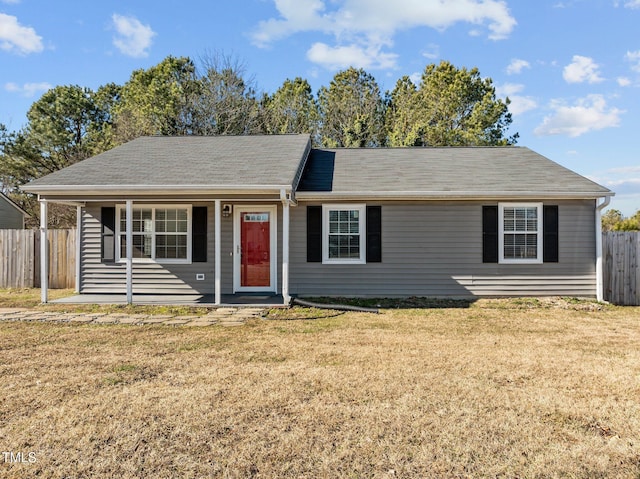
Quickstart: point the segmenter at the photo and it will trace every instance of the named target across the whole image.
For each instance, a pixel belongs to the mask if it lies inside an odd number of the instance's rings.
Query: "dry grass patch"
[[[307,321],[253,320],[239,328],[190,328],[111,326],[7,322],[0,325],[0,448],[4,451],[35,452],[37,461],[31,464],[0,463],[0,476],[85,477],[491,477],[640,477],[640,308],[608,308],[592,311],[569,307],[524,307],[488,301],[465,308],[384,310],[380,315],[349,313]]]
[[[41,304],[40,288],[13,288],[9,289],[0,289],[0,308],[28,308],[45,312],[74,313],[134,314],[149,314],[164,315],[168,314],[177,316],[186,315],[195,316],[206,315],[210,308],[198,306],[154,305],[98,304],[75,304],[53,303]],[[49,293],[49,300],[51,301],[77,294],[71,289],[51,289]]]

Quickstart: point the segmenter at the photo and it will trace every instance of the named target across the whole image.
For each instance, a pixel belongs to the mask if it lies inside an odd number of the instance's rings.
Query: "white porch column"
[[[48,275],[49,271],[48,238],[47,226],[48,222],[48,205],[47,200],[41,200],[40,201],[40,271],[41,303],[48,303]]]
[[[77,213],[76,236],[76,253],[75,251],[76,259],[76,267],[75,292],[80,293],[81,270],[81,255],[82,221],[82,207],[77,205]]]
[[[127,304],[133,304],[133,291],[132,287],[133,273],[132,259],[133,253],[133,236],[132,232],[133,226],[133,205],[132,200],[127,200],[126,203],[126,298]],[[119,221],[118,217],[115,221]]]
[[[610,197],[605,197],[602,203],[598,205],[598,200],[596,200],[595,219],[595,232],[596,236],[595,240],[596,252],[596,298],[598,302],[604,302],[603,260],[602,235],[601,212],[610,202]]]
[[[214,234],[215,250],[214,259],[215,263],[214,270],[214,304],[219,305],[221,304],[221,200],[215,200],[214,215]]]
[[[284,303],[287,304],[290,302],[289,287],[289,254],[290,232],[290,203],[285,194],[285,199],[283,202],[283,210],[282,243],[283,247],[282,254],[282,292]]]

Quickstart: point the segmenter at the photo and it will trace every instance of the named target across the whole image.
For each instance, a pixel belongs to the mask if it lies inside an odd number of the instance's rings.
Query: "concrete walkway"
[[[24,308],[0,308],[0,321],[36,321],[66,323],[119,324],[140,325],[197,326],[208,326],[218,324],[222,326],[240,326],[250,319],[263,317],[264,310],[257,308],[225,308],[211,309],[205,316],[183,316],[161,315],[110,313],[69,313],[47,312]]]

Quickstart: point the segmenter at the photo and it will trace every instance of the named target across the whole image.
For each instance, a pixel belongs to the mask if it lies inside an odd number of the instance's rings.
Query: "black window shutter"
[[[322,262],[322,206],[307,206],[307,262]]]
[[[367,263],[374,262],[381,262],[381,252],[382,246],[381,231],[382,227],[381,220],[381,206],[367,206],[366,212],[367,210],[366,227],[367,231],[366,240],[366,259]]]
[[[194,206],[192,209],[192,262],[207,262],[207,206]]]
[[[558,232],[559,228],[559,224],[558,205],[543,205],[543,262],[559,262],[559,236]]]
[[[483,263],[498,263],[498,247],[499,243],[498,239],[498,205],[492,205],[490,206],[483,206],[482,220],[483,228]]]
[[[115,235],[116,207],[101,207],[101,262],[115,262]]]

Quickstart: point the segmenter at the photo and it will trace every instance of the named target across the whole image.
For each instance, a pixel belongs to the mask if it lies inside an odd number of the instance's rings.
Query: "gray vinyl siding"
[[[559,206],[559,262],[529,265],[482,263],[482,206],[492,202],[407,202],[367,203],[382,205],[382,262],[357,265],[335,265],[306,262],[306,205],[320,203],[301,203],[291,211],[291,263],[290,290],[293,295],[306,296],[356,296],[367,297],[420,296],[449,297],[551,295],[594,296],[596,291],[595,256],[594,200],[567,201],[544,201]]]
[[[214,203],[192,202],[192,206],[207,206],[207,239],[208,243],[207,254],[207,261],[188,264],[133,263],[133,294],[213,294],[214,290],[215,249],[214,236]],[[101,227],[100,218],[102,206],[114,206],[113,202],[103,204],[92,204],[82,209],[81,274],[80,293],[117,293],[122,294],[126,292],[126,267],[124,263],[101,263]],[[233,216],[221,218],[221,294],[233,294]],[[281,230],[282,206],[278,207],[278,282],[281,277]],[[195,280],[198,273],[205,273],[205,281]]]
[[[24,229],[24,216],[15,206],[11,204],[4,198],[0,195],[0,229]]]

